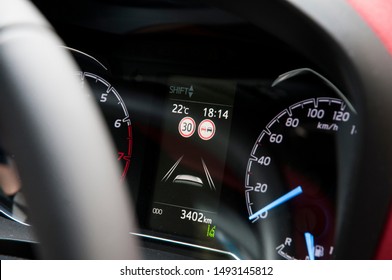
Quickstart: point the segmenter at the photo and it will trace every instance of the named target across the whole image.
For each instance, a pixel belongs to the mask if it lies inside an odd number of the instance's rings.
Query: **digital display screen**
[[[170,77],[167,87],[168,97],[164,113],[163,132],[159,157],[152,204],[150,211],[149,226],[153,230],[181,236],[203,241],[213,241],[217,230],[215,221],[218,215],[219,201],[224,173],[226,156],[230,131],[236,83],[225,80],[183,77]]]

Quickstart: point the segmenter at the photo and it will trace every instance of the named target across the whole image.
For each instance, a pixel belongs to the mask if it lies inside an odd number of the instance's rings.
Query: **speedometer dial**
[[[288,259],[327,259],[333,257],[334,219],[334,201],[338,176],[336,166],[338,150],[342,147],[342,143],[357,133],[355,115],[341,99],[327,97],[307,99],[292,105],[282,111],[273,118],[261,132],[250,154],[245,177],[245,195],[250,223],[261,223],[260,227],[269,224],[273,224],[277,227],[274,233],[273,244],[276,255]]]

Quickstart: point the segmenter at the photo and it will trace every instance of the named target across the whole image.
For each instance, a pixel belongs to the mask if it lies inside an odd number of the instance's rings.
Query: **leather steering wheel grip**
[[[135,221],[130,202],[130,196],[125,185],[121,181],[120,169],[115,159],[115,150],[96,104],[88,96],[87,90],[80,87],[75,75],[77,68],[71,57],[63,48],[58,48],[63,44],[55,34],[51,27],[30,2],[22,0],[0,0],[0,145],[10,154],[14,155],[18,166],[23,186],[23,190],[27,198],[35,231],[42,248],[41,257],[49,259],[130,259],[139,257],[137,241],[128,233],[135,229]]]

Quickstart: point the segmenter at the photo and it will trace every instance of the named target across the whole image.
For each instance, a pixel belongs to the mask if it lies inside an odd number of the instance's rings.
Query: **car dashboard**
[[[228,12],[203,4],[173,1],[85,1],[81,3],[67,2],[34,1],[48,19],[64,42],[64,48],[73,56],[81,71],[74,73],[81,86],[90,88],[89,98],[94,99],[101,110],[116,147],[115,157],[122,171],[120,180],[126,181],[136,212],[138,229],[128,233],[139,238],[143,258],[158,259],[335,259],[339,193],[345,179],[345,168],[355,162],[354,148],[359,132],[357,107],[346,86],[322,65],[313,61],[306,52],[292,46],[272,33]],[[7,221],[16,238],[3,238],[3,243],[10,242],[12,248],[22,247],[14,257],[35,257],[23,244],[35,247],[35,238],[30,227]],[[21,222],[29,223],[28,217]]]

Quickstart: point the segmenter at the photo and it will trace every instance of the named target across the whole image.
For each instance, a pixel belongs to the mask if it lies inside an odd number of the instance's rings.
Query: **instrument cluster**
[[[140,229],[129,234],[141,237],[145,248],[182,257],[238,259],[329,259],[334,257],[334,249],[337,193],[342,176],[341,167],[350,163],[351,140],[357,135],[356,111],[348,96],[316,66],[272,36],[243,23],[226,26],[163,26],[161,30],[148,29],[125,35],[112,34],[59,24],[57,27],[81,70],[74,74],[82,86],[91,88],[91,95],[86,97],[95,99],[103,114],[117,149],[114,155],[122,168],[121,180],[127,181],[135,207]],[[25,213],[16,215],[14,210],[16,203],[11,196],[1,208],[6,215],[24,224],[29,223]]]
[[[234,78],[179,74],[165,75],[136,75],[133,80],[113,79],[108,68],[92,56],[79,51],[71,50],[81,66],[79,76],[83,86],[89,86],[102,110],[118,149],[117,158],[124,168],[122,180],[127,180],[136,206],[140,231],[129,233],[140,237],[151,247],[162,246],[171,251],[179,248],[216,258],[329,259],[333,257],[334,247],[336,195],[340,176],[338,168],[349,149],[347,141],[357,135],[356,110],[347,97],[328,79],[311,68],[300,68],[282,73],[274,78]]]

